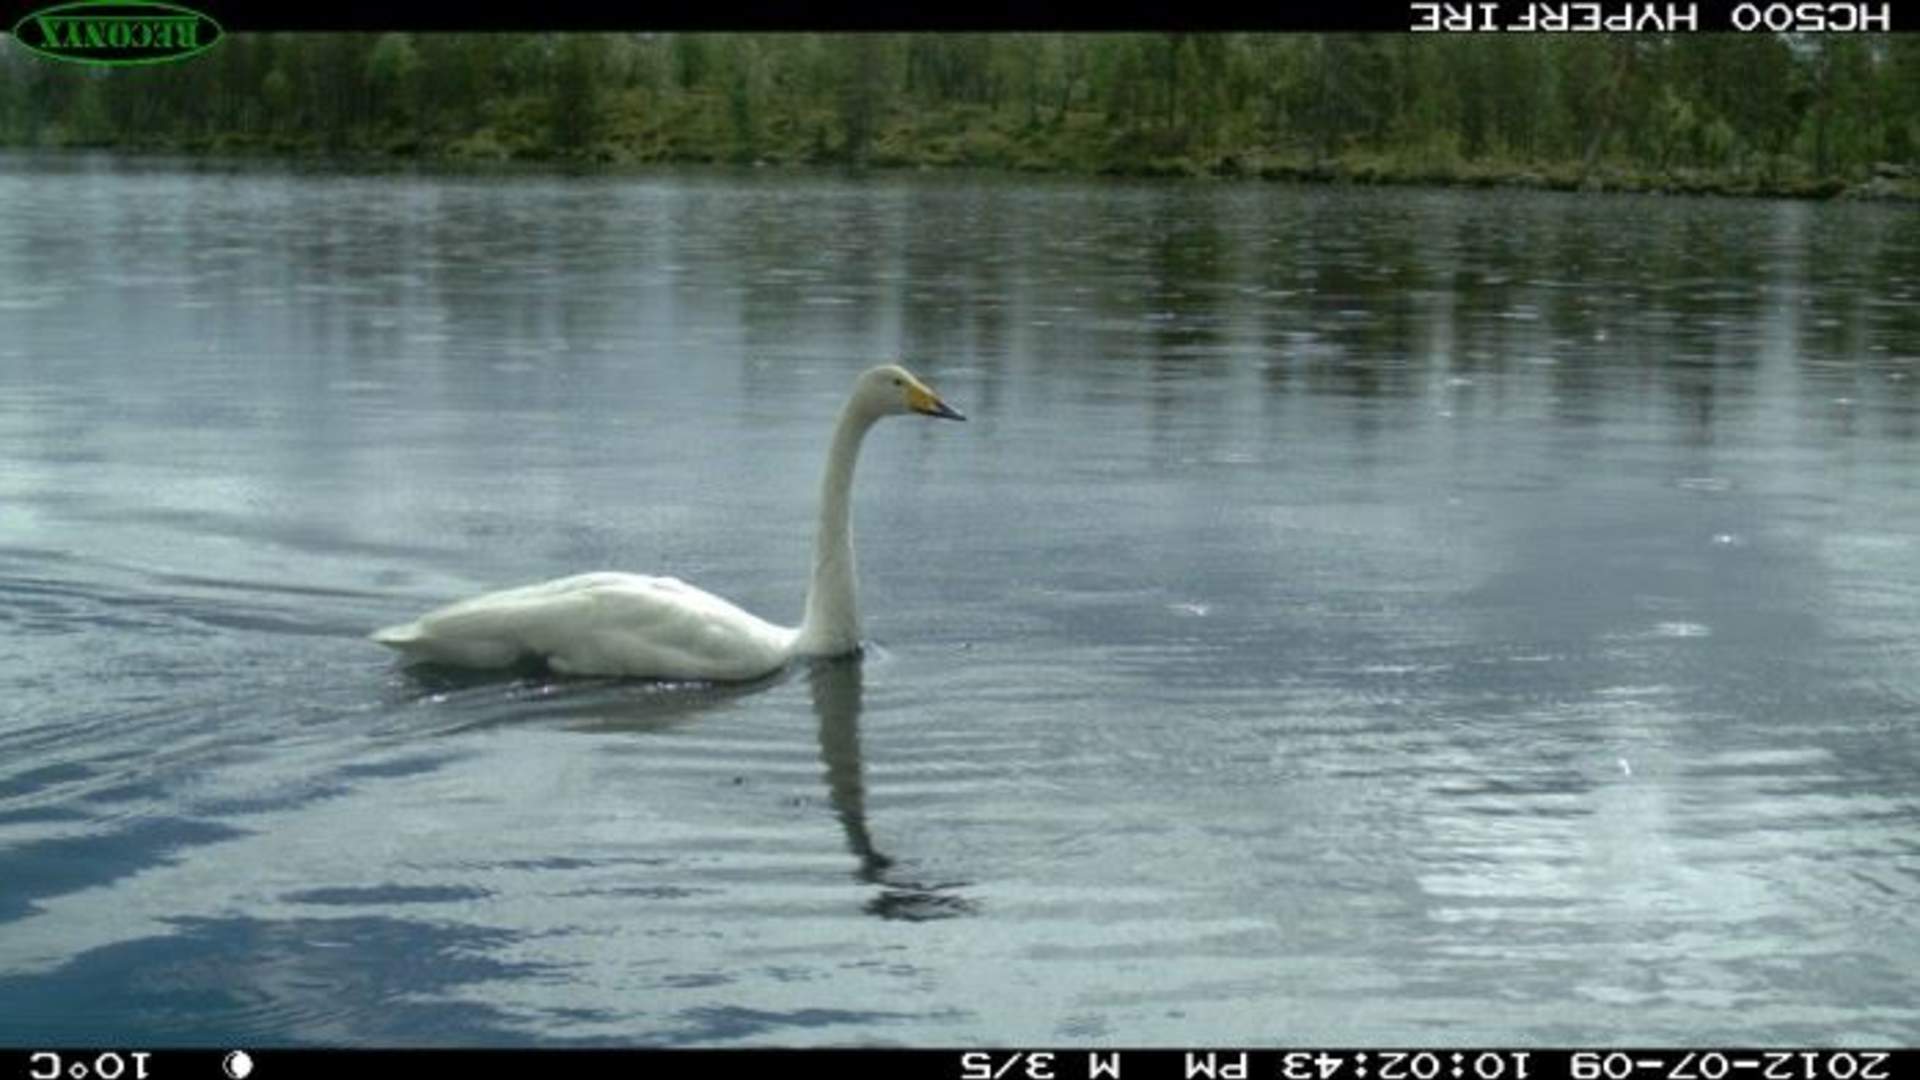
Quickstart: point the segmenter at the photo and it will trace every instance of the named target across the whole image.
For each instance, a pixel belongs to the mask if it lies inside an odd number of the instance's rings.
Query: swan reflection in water
[[[453,703],[456,721],[433,728],[439,735],[455,735],[494,727],[544,721],[583,731],[656,733],[694,723],[740,699],[768,691],[795,676],[805,677],[810,691],[829,802],[857,861],[855,877],[880,891],[863,907],[867,913],[888,919],[927,920],[973,914],[975,904],[957,892],[966,882],[924,880],[876,847],[868,821],[860,729],[864,676],[864,654],[805,662],[769,678],[749,683],[690,683],[560,678],[536,660],[511,673],[475,671],[422,663],[402,670],[393,687],[397,701]]]
[[[818,722],[819,741],[830,803],[846,834],[849,850],[859,859],[857,878],[878,887],[880,892],[863,907],[866,912],[883,918],[917,921],[952,917],[974,913],[974,903],[955,891],[966,883],[920,881],[875,847],[867,818],[863,760],[859,728],[863,689],[863,657],[855,656],[813,661],[806,673]]]

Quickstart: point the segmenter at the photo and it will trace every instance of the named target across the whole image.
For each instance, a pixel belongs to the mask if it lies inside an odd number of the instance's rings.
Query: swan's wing
[[[563,673],[706,679],[747,679],[768,673],[786,662],[794,632],[770,623],[717,596],[673,578],[595,572],[488,594],[435,610],[413,622],[378,632],[373,639],[421,659],[472,667],[502,667],[535,655]]]

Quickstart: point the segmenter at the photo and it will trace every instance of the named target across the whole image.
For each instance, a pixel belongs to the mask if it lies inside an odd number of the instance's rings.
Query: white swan
[[[860,638],[850,524],[850,488],[863,435],[883,416],[910,412],[953,420],[965,419],[905,368],[889,364],[865,371],[856,381],[834,430],[824,477],[811,583],[803,623],[796,629],[770,623],[717,596],[673,578],[609,572],[583,574],[480,596],[437,609],[411,622],[379,630],[370,637],[415,659],[474,668],[506,667],[535,656],[559,673],[709,680],[747,680],[775,671],[795,657],[841,655],[858,650]]]

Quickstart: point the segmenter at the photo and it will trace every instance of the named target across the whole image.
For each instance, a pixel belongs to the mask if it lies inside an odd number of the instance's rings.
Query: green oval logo
[[[136,0],[79,0],[28,14],[12,28],[15,39],[33,52],[57,60],[103,66],[126,66],[178,61],[207,50],[223,36],[223,29],[209,16],[177,5]]]

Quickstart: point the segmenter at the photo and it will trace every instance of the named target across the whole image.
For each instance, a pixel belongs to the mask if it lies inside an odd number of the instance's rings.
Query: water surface
[[[445,1045],[1914,1043],[1920,1015],[1920,218],[1909,209],[1837,204],[757,171],[620,175],[368,175],[78,156],[0,161],[0,1043]],[[854,374],[901,356],[970,417],[966,426],[890,419],[867,439],[855,504],[868,652],[735,688],[407,670],[362,635],[452,598],[594,568],[678,574],[779,621],[798,620],[826,430]]]

